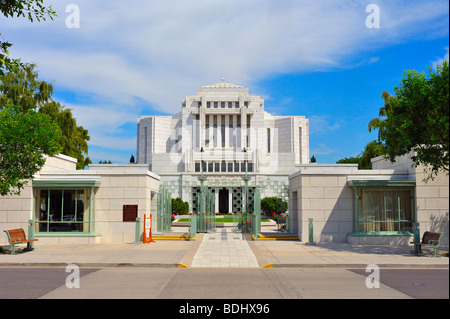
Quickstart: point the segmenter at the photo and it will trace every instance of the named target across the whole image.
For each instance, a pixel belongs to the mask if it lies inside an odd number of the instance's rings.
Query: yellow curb
[[[273,267],[273,263],[270,263],[266,265],[261,267],[262,268],[268,269],[272,269]]]
[[[180,268],[188,268],[190,267],[186,265],[181,263],[178,263],[177,267]]]

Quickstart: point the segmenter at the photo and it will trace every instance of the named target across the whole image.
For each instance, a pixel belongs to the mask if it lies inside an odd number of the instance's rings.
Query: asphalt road
[[[66,287],[66,280],[72,273],[63,268],[0,268],[0,299],[184,299],[248,299],[281,300],[292,299],[449,299],[449,271],[440,269],[381,269],[379,274],[380,288],[369,288],[365,285],[368,274],[364,269],[349,270],[328,268],[320,269],[262,269],[258,268],[238,269],[229,269],[209,268],[205,269],[157,268],[124,268],[80,269],[80,288],[70,288]]]

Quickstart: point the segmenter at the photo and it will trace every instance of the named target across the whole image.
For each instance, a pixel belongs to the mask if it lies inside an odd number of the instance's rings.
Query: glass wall
[[[35,218],[36,232],[91,232],[90,221],[91,213],[90,209],[91,189],[35,189]]]
[[[357,198],[358,202],[356,206],[356,231],[361,232],[412,232],[414,219],[413,208],[413,194],[411,189],[357,189]]]

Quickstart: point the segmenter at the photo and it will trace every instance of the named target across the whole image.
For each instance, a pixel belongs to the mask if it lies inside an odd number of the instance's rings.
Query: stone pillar
[[[222,138],[221,125],[222,127],[221,119],[222,117],[219,113],[217,116],[217,126],[216,130],[217,140],[217,148],[222,148]]]
[[[246,142],[247,140],[247,111],[245,107],[241,107],[241,150],[248,147],[247,146]],[[244,102],[241,103],[244,104]]]
[[[230,144],[229,137],[229,127],[230,123],[229,119],[229,115],[225,115],[225,148],[228,148]]]
[[[205,116],[205,110],[207,101],[206,100],[203,96],[201,99],[202,106],[201,104],[200,113],[200,124],[199,122],[200,128],[199,132],[200,138],[200,147],[205,147],[205,127],[206,123]]]
[[[228,188],[229,194],[229,202],[228,207],[229,213],[230,213],[234,212],[232,211],[233,209],[233,204],[232,199],[233,197],[232,192],[232,188]]]

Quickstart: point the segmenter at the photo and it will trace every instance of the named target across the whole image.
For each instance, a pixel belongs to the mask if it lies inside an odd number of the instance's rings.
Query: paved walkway
[[[10,255],[0,254],[0,266],[65,266],[72,263],[85,267],[185,267],[195,268],[208,267],[239,267],[252,268],[257,267],[290,268],[294,267],[307,268],[364,268],[369,264],[376,264],[381,267],[416,268],[426,268],[431,267],[448,269],[449,263],[449,257],[435,258],[430,258],[430,249],[425,256],[416,256],[411,254],[412,246],[406,247],[382,246],[364,246],[341,243],[319,243],[315,245],[310,245],[297,241],[250,241],[248,234],[233,233],[230,228],[217,228],[217,232],[210,234],[200,234],[197,241],[169,241],[159,240],[155,243],[145,244],[120,243],[83,245],[45,245],[37,242],[33,251],[25,251],[21,250],[27,245],[17,245],[17,255]],[[441,252],[445,252],[449,248],[442,248]]]
[[[250,247],[244,235],[240,233],[235,233],[229,228],[224,228],[218,229],[216,233],[204,234],[202,242],[193,259],[192,266],[193,267],[259,267],[257,259]]]

